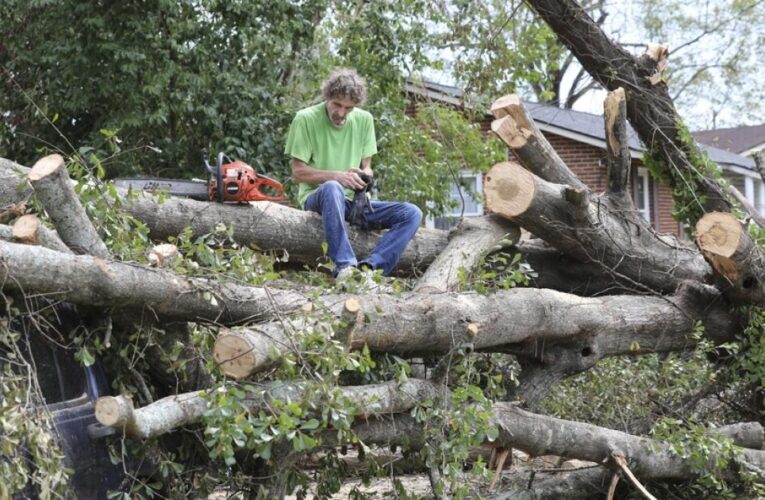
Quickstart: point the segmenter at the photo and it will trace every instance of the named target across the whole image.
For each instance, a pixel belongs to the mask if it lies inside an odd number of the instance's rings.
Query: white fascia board
[[[755,179],[759,179],[760,177],[758,173],[739,166],[734,166],[726,164],[718,163],[724,172],[729,172],[744,176],[746,177],[750,177]]]

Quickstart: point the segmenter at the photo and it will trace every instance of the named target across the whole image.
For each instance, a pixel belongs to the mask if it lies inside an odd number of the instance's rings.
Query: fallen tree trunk
[[[223,323],[239,323],[270,318],[273,314],[293,310],[308,301],[304,296],[296,292],[238,285],[197,278],[185,278],[172,272],[117,262],[108,262],[95,257],[70,255],[39,247],[0,242],[0,277],[5,289],[48,295],[52,298],[80,305],[126,308],[147,308],[157,315],[169,319]]]
[[[592,77],[608,90],[614,90],[621,86],[627,89],[627,116],[664,178],[669,179],[670,187],[691,191],[698,205],[698,210],[689,209],[691,214],[686,222],[695,226],[705,212],[731,212],[731,205],[720,185],[712,178],[697,144],[684,127],[669,95],[662,73],[666,67],[668,50],[666,46],[650,46],[642,57],[636,58],[610,40],[602,30],[574,0],[530,0],[529,4],[551,28],[562,42],[575,56]],[[756,294],[735,286],[725,294],[731,301],[741,304],[752,302],[745,297],[756,297],[754,301],[761,304],[764,300],[759,286]],[[761,250],[752,242],[745,244],[757,255],[754,260],[765,260]],[[747,235],[743,235],[742,240],[750,239]]]
[[[610,465],[614,453],[623,453],[629,461],[631,471],[642,479],[667,480],[685,480],[697,477],[704,471],[695,470],[689,461],[672,452],[669,444],[592,425],[527,412],[510,403],[494,403],[491,423],[499,429],[499,435],[494,445],[518,448],[533,456],[554,455]],[[198,422],[207,408],[210,395],[191,393],[166,398],[137,410],[133,408],[130,399],[123,396],[100,398],[96,404],[96,416],[101,424],[122,430],[131,437],[144,438],[160,435],[180,426]],[[415,379],[410,379],[402,384],[392,382],[370,386],[352,386],[339,388],[338,395],[356,403],[355,414],[369,416],[402,413],[425,401],[434,401],[444,389],[431,382]],[[271,400],[295,401],[307,396],[304,385],[274,383],[245,398],[245,405],[253,411],[263,408]],[[373,433],[366,434],[368,442],[382,444],[404,441],[396,438],[395,426],[387,424]],[[745,463],[761,468],[765,465],[765,451],[743,449],[740,456]],[[402,429],[407,429],[406,439],[414,439],[424,430],[407,416],[403,416]],[[371,441],[371,435],[377,435],[381,442]],[[728,476],[735,475],[732,464]]]
[[[178,427],[198,422],[208,408],[210,399],[214,398],[214,394],[201,391],[168,397],[136,410],[130,398],[123,396],[107,396],[99,398],[95,405],[96,418],[103,425],[123,431],[131,437],[145,439],[166,433]],[[373,385],[339,387],[337,394],[330,394],[325,397],[344,398],[354,404],[354,415],[366,417],[404,412],[425,401],[434,400],[438,395],[438,387],[433,383],[416,379],[411,379],[401,384],[395,382]],[[317,396],[304,384],[289,384],[274,382],[253,393],[248,393],[243,404],[252,412],[268,408],[269,401],[278,400],[290,402],[299,401],[310,396]]]
[[[138,193],[130,197],[127,190],[119,188],[121,208],[149,227],[152,239],[163,240],[180,234],[186,226],[191,227],[194,237],[212,233],[221,222],[233,228],[232,238],[240,245],[253,247],[263,251],[286,251],[291,260],[311,265],[325,256],[322,246],[324,235],[321,220],[315,213],[291,208],[280,204],[265,202],[259,202],[246,205],[236,205],[206,202],[174,197],[166,197],[163,203],[149,193]],[[420,228],[404,252],[398,265],[400,272],[409,272],[415,269],[425,269],[447,244],[447,232],[439,230]],[[18,191],[17,187],[25,181],[24,174],[30,171],[22,167],[17,175],[14,162],[0,159],[0,203],[18,202],[28,198],[29,190]],[[372,251],[381,233],[376,231],[364,231],[351,227],[348,233],[356,255],[363,256]]]
[[[440,293],[456,290],[460,283],[460,277],[466,279],[474,272],[482,257],[505,238],[507,246],[519,242],[521,234],[518,227],[499,217],[493,216],[486,216],[482,218],[462,219],[459,224],[449,232],[448,243],[424,274],[418,281],[413,291],[423,293]]]
[[[355,350],[366,345],[371,351],[410,355],[446,353],[456,345],[466,342],[479,351],[512,352],[527,362],[537,377],[543,373],[558,378],[584,370],[605,356],[684,350],[693,344],[689,337],[697,321],[704,321],[709,335],[720,341],[731,338],[741,330],[734,317],[711,288],[688,285],[680,289],[675,297],[607,296],[596,298],[584,298],[549,290],[517,288],[487,296],[468,294],[405,295],[398,297],[371,294],[333,303],[325,302],[318,310],[329,307],[341,327],[334,332]],[[304,313],[292,321],[262,324],[256,327],[233,330],[216,342],[213,356],[227,374],[241,378],[270,366],[276,355],[292,351],[295,342],[294,333],[312,328],[316,321]]]
[[[589,74],[609,92],[623,86],[627,94],[627,117],[652,156],[664,160],[665,166],[663,173],[670,181],[671,186],[684,185],[688,179],[697,179],[698,167],[692,164],[691,158],[701,158],[698,147],[693,139],[684,136],[680,126],[683,122],[675,109],[666,84],[660,76],[666,64],[667,47],[651,47],[644,56],[637,58],[610,40],[597,23],[573,0],[530,0],[529,4],[557,35],[560,42],[570,50]],[[704,199],[704,211],[730,211],[730,205],[716,181],[706,178],[698,178],[699,189]]]
[[[572,258],[601,265],[606,273],[614,274],[616,281],[631,282],[635,291],[674,291],[685,279],[706,283],[712,280],[712,271],[697,250],[668,235],[659,235],[643,221],[628,217],[620,204],[615,204],[607,197],[597,197],[590,201],[588,192],[562,185],[549,183],[535,176],[515,162],[503,162],[494,166],[486,176],[485,187],[487,207],[548,242]]]

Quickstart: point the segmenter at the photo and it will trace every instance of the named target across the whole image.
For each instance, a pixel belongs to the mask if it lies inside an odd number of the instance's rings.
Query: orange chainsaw
[[[203,149],[202,154],[203,163],[210,176],[208,181],[150,178],[116,179],[115,184],[119,187],[131,188],[151,192],[163,191],[175,196],[181,196],[203,201],[207,200],[211,201],[231,203],[244,203],[252,201],[270,201],[280,203],[285,203],[284,186],[275,179],[259,173],[251,166],[240,160],[233,161],[223,152],[218,153],[215,167],[209,164],[207,151]]]
[[[208,197],[210,201],[227,202],[269,201],[280,202],[284,201],[284,186],[274,179],[265,175],[257,173],[255,169],[241,160],[232,161],[224,152],[218,152],[216,166],[212,167],[208,161],[207,150],[202,150],[203,162],[211,177],[209,184]]]

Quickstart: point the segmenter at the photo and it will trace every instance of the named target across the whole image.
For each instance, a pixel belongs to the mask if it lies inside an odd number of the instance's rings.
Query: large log
[[[150,309],[153,313],[166,319],[174,319],[223,323],[239,323],[270,318],[277,311],[284,313],[298,307],[308,300],[297,292],[246,286],[203,279],[188,279],[168,271],[119,262],[109,262],[96,257],[71,255],[42,248],[0,241],[0,273],[4,289],[15,290],[31,293],[47,294],[52,298],[80,305],[126,308]]]
[[[504,239],[507,245],[512,245],[519,241],[521,233],[518,227],[499,217],[489,215],[482,218],[463,219],[458,225],[449,232],[448,243],[417,283],[413,291],[424,293],[440,293],[456,290],[460,283],[460,276],[469,277],[475,270],[483,256]]]
[[[467,342],[480,351],[513,352],[528,362],[529,370],[538,376],[537,370],[558,378],[587,369],[605,356],[682,350],[693,345],[688,338],[697,321],[704,321],[708,334],[718,341],[732,338],[741,328],[711,287],[689,286],[680,288],[675,298],[613,295],[594,298],[586,298],[543,289],[518,288],[485,296],[470,293],[406,294],[399,297],[372,294],[336,302],[327,301],[315,309],[333,311],[341,328],[334,333],[355,350],[367,345],[371,351],[409,355],[446,353],[456,345]],[[295,343],[292,332],[313,328],[316,320],[302,313],[293,320],[262,324],[254,328],[239,328],[220,338],[214,350],[214,357],[230,375],[242,378],[269,366],[279,353],[291,352]],[[542,388],[531,382],[528,394]]]
[[[161,202],[159,198],[148,193],[135,193],[128,196],[128,190],[117,188],[122,200],[122,208],[148,226],[152,238],[162,240],[179,235],[188,225],[196,236],[211,234],[221,222],[233,228],[232,238],[241,245],[254,247],[264,251],[286,251],[292,261],[311,265],[324,256],[322,245],[324,235],[321,220],[315,213],[296,209],[270,202],[259,202],[246,205],[237,205],[203,202],[183,198],[167,197]],[[447,244],[447,232],[439,230],[421,228],[407,247],[398,264],[400,272],[409,272],[415,269],[424,269],[430,264]],[[0,157],[0,204],[14,203],[27,199],[30,190],[16,189],[26,181],[24,175],[30,170]],[[350,240],[357,255],[363,256],[372,251],[381,233],[376,231],[364,231],[351,227],[349,231]]]
[[[698,147],[693,139],[684,134],[680,126],[683,122],[674,106],[661,72],[666,65],[667,47],[650,47],[644,56],[637,58],[608,38],[602,29],[575,0],[530,0],[529,4],[557,35],[560,42],[568,48],[592,77],[606,89],[612,91],[624,86],[627,94],[627,117],[648,151],[665,162],[663,174],[670,180],[670,186],[685,185],[687,178],[698,178],[698,169],[690,159],[701,157]],[[699,188],[704,200],[703,207],[705,211],[729,211],[731,206],[718,184],[707,177],[699,179]]]
[[[694,469],[689,459],[673,453],[670,444],[592,425],[531,413],[509,403],[495,403],[492,408],[491,424],[499,429],[499,435],[494,445],[518,448],[533,456],[554,455],[610,465],[615,453],[625,454],[632,470],[640,479],[668,480],[685,480],[697,477],[702,471]],[[207,409],[210,396],[197,392],[166,398],[136,410],[129,398],[122,396],[100,398],[96,404],[96,418],[104,425],[122,430],[131,437],[146,438],[160,435],[178,427],[198,422]],[[404,412],[425,401],[433,401],[445,390],[432,382],[411,379],[401,384],[391,382],[370,386],[353,386],[338,388],[338,396],[355,403],[354,414],[366,416],[386,415]],[[299,400],[306,396],[306,386],[299,384],[272,383],[256,393],[249,393],[243,402],[252,411],[265,407],[269,401],[276,399],[291,401]],[[370,426],[365,436],[368,443],[404,442],[406,438],[415,440],[425,430],[408,416],[401,416],[402,425]],[[765,464],[765,452],[760,450],[744,449],[740,453],[743,461],[761,470]],[[727,474],[733,477],[735,465],[731,464]],[[407,433],[400,437],[399,429]]]
[[[98,421],[103,425],[121,430],[131,437],[146,439],[166,433],[176,428],[198,422],[208,408],[210,400],[216,395],[203,391],[167,397],[136,410],[130,398],[123,396],[107,396],[97,399],[95,407],[95,414]],[[411,379],[401,384],[393,382],[373,385],[340,387],[334,396],[345,399],[353,405],[355,415],[367,417],[404,412],[425,401],[434,400],[438,395],[438,387],[432,383],[416,379]],[[300,401],[311,395],[310,388],[303,384],[289,384],[274,381],[256,392],[247,393],[243,404],[253,412],[268,408],[268,403],[274,400],[291,401]]]
[[[615,204],[606,196],[589,199],[589,193],[564,185],[550,183],[536,176],[516,163],[508,161],[495,165],[486,176],[485,189],[486,204],[492,211],[506,217],[557,248],[571,258],[601,265],[604,271],[612,274],[623,282],[632,282],[635,291],[674,291],[685,279],[705,283],[712,281],[712,270],[697,250],[669,235],[658,234],[639,218],[626,215],[621,201]]]
[[[696,244],[721,279],[718,286],[725,291],[726,297],[737,303],[765,303],[765,258],[742,224],[730,213],[713,212],[704,215],[696,225]]]
[[[268,202],[255,202],[248,205],[234,205],[205,202],[171,197],[159,204],[155,197],[144,194],[131,199],[123,204],[123,208],[149,227],[151,238],[162,240],[180,234],[186,226],[191,227],[194,236],[212,233],[221,222],[233,229],[232,238],[241,245],[254,247],[263,251],[286,251],[291,261],[313,264],[324,256],[322,245],[324,234],[320,217],[312,212],[294,209],[280,204]],[[409,243],[397,267],[402,273],[427,267],[446,245],[447,235],[445,231],[421,228]],[[379,231],[364,231],[351,227],[349,231],[349,238],[358,257],[370,254],[381,234]]]
[[[692,189],[701,209],[686,222],[695,226],[705,212],[731,212],[731,205],[719,183],[702,170],[703,157],[697,144],[684,127],[670,96],[662,72],[666,68],[668,49],[663,46],[650,46],[642,57],[635,57],[610,39],[575,0],[530,0],[529,4],[551,28],[562,42],[575,56],[592,77],[610,91],[622,86],[627,90],[627,116],[650,155],[657,160],[656,165],[673,188]],[[759,289],[756,295],[735,286],[727,295],[730,300],[740,303],[747,303],[746,297],[754,297],[754,302],[763,303]],[[753,245],[753,252],[759,254],[755,260],[763,261],[762,250]]]

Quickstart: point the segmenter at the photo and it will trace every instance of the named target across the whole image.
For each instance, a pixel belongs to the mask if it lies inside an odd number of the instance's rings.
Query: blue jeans
[[[343,187],[337,181],[329,181],[324,183],[305,200],[304,209],[319,213],[322,217],[329,256],[335,264],[334,275],[345,267],[366,264],[375,269],[382,269],[385,276],[389,275],[394,269],[405,248],[418,229],[422,216],[421,210],[413,204],[404,202],[390,202],[370,201],[374,212],[367,210],[365,214],[370,226],[375,229],[388,229],[378,242],[370,255],[358,262],[350,243],[345,223],[352,207],[352,201],[345,198]]]

